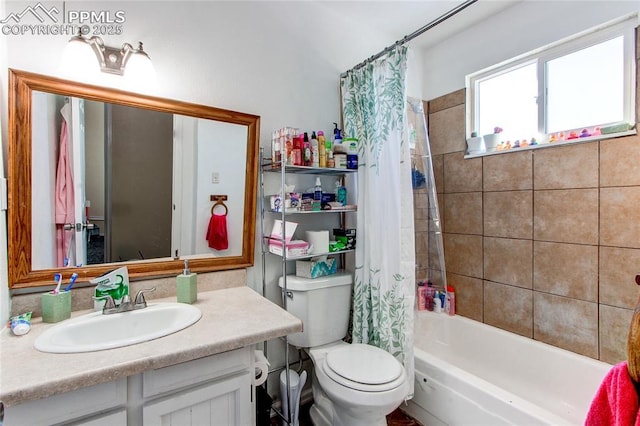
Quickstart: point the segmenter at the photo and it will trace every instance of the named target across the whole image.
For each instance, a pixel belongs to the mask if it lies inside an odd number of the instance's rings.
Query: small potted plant
[[[486,150],[488,151],[493,150],[495,150],[496,146],[500,143],[500,133],[504,130],[500,127],[496,126],[493,133],[484,135],[483,137]]]
[[[467,145],[468,149],[467,150],[468,154],[476,154],[484,152],[485,150],[482,137],[477,136],[477,132],[472,132],[471,137],[467,139]]]

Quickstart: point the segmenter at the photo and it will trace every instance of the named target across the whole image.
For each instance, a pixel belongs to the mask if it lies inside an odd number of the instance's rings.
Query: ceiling
[[[322,1],[323,7],[333,9],[348,20],[353,20],[371,27],[390,35],[393,40],[390,44],[410,34],[465,2],[461,0],[423,0],[417,1],[396,0],[376,1],[362,0],[360,1]],[[498,12],[503,10],[522,0],[478,0],[460,12],[414,39],[412,46],[422,48],[428,48]]]

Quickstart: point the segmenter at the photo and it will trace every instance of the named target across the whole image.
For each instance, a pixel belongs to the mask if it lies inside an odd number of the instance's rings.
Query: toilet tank
[[[303,321],[303,332],[289,335],[289,343],[298,347],[314,347],[341,340],[346,336],[349,318],[351,298],[351,288],[353,281],[351,273],[344,272],[323,277],[311,279],[291,275],[287,275],[287,311]],[[284,288],[283,277],[279,278],[279,287]]]

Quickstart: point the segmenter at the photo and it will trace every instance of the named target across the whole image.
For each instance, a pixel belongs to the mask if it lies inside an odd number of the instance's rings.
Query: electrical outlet
[[[219,184],[220,182],[220,173],[218,172],[212,172],[211,178],[211,182],[214,184]]]

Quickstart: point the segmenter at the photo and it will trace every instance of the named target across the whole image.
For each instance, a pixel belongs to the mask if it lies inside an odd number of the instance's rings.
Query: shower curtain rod
[[[348,72],[358,69],[390,52],[394,48],[404,44],[417,37],[432,28],[452,17],[479,0],[467,0],[417,30],[397,41],[393,44],[355,66],[349,70],[341,74],[340,77],[344,78]]]

